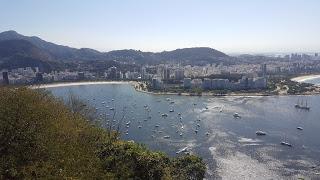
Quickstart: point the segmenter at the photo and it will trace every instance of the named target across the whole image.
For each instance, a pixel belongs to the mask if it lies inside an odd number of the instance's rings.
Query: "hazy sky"
[[[229,53],[290,52],[307,52],[320,51],[320,0],[0,0],[0,31],[15,30],[21,34],[38,36],[46,40],[60,44],[76,47],[87,47],[105,51],[116,49],[138,49],[146,51],[159,51],[187,47],[204,46],[211,47]]]

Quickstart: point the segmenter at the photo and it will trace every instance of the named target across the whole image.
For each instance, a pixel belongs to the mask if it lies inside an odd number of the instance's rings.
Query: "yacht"
[[[292,147],[292,145],[290,143],[283,141],[279,144],[286,146]]]
[[[187,152],[188,147],[185,147],[181,149],[176,152],[176,154],[181,154],[179,153]]]
[[[301,109],[309,111],[310,109],[310,108],[307,103],[307,99],[304,104],[302,99],[301,103],[298,99],[298,101],[295,105],[294,107],[298,109]]]
[[[256,130],[256,135],[261,136],[266,135],[266,132],[260,131],[261,130],[257,131]]]
[[[165,117],[169,116],[167,115],[169,114],[165,114],[165,113],[160,116]]]
[[[301,127],[297,127],[298,130],[303,130],[303,128]]]
[[[241,117],[238,113],[234,113],[233,117],[234,115],[234,118],[241,118]]]

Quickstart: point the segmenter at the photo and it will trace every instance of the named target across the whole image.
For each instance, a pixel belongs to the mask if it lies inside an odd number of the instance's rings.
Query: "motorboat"
[[[303,130],[303,128],[301,127],[297,127],[298,130]]]
[[[283,141],[279,144],[286,146],[292,147],[292,145],[290,143]]]
[[[188,151],[188,147],[185,147],[181,149],[176,152],[176,154],[181,154],[179,153],[187,152]]]
[[[165,113],[160,116],[165,117],[169,116],[167,115],[169,114],[165,114]]]
[[[241,117],[238,113],[234,113],[233,117],[236,118],[241,118]]]
[[[266,134],[266,132],[262,131],[258,130],[260,131],[256,131],[256,135],[261,136],[267,135]]]
[[[169,136],[164,136],[164,139],[169,139],[171,137]]]

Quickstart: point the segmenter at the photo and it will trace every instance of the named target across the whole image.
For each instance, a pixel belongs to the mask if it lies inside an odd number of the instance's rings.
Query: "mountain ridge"
[[[20,34],[15,31],[9,30],[11,31],[0,32],[0,41],[20,40],[24,40],[29,42],[43,52],[49,55],[51,61],[69,62],[72,61],[96,61],[94,60],[106,61],[117,60],[115,61],[134,62],[140,64],[151,63],[149,64],[164,63],[171,63],[169,62],[178,63],[205,63],[220,62],[229,57],[229,56],[224,53],[212,48],[207,47],[203,47],[183,48],[170,51],[154,52],[146,52],[138,50],[130,49],[114,50],[107,52],[101,52],[93,49],[87,48],[82,48],[78,49],[67,46],[55,44],[51,42],[46,41],[36,36],[25,36]]]

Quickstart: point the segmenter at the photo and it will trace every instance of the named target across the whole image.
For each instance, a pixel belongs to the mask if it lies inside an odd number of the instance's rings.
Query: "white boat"
[[[167,115],[169,114],[165,114],[165,113],[160,116],[165,117],[169,116]]]
[[[298,130],[303,130],[303,128],[301,127],[297,127]]]
[[[138,128],[142,128],[141,124],[139,127],[138,125]]]
[[[176,154],[181,154],[179,153],[187,152],[188,151],[188,147],[185,147],[181,149],[176,152]]]
[[[257,131],[256,130],[256,135],[261,136],[266,135],[266,132],[260,131],[261,130]]]
[[[127,125],[130,125],[131,121],[129,121],[125,124]]]
[[[236,118],[241,118],[241,117],[238,113],[234,113],[233,117]]]
[[[171,137],[169,136],[164,136],[164,139],[169,139]]]
[[[283,141],[279,144],[287,146],[292,147],[292,145],[290,143]]]
[[[114,109],[115,108],[111,108],[109,109],[113,111]]]
[[[170,109],[169,112],[174,112],[174,109]]]

